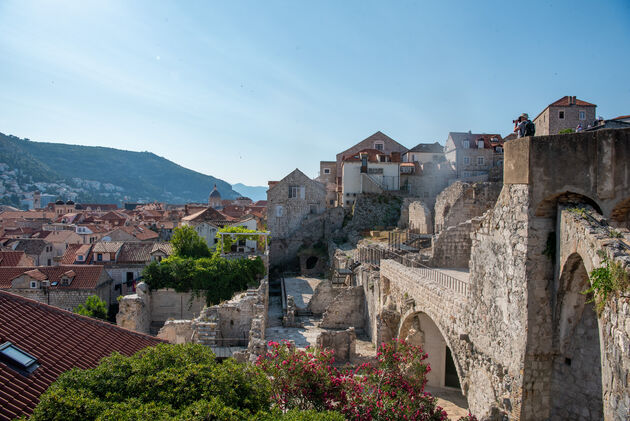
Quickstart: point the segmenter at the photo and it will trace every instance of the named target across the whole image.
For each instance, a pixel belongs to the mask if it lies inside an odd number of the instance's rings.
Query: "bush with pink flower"
[[[281,410],[295,409],[340,412],[348,420],[447,420],[446,414],[436,403],[436,398],[424,392],[424,388],[429,367],[424,361],[428,356],[419,348],[400,340],[396,340],[382,346],[377,354],[377,361],[373,363],[366,363],[354,369],[339,369],[334,366],[334,357],[331,351],[308,348],[304,350],[297,349],[286,342],[282,343],[270,342],[268,352],[257,360],[257,365],[271,378],[272,390],[272,398]]]

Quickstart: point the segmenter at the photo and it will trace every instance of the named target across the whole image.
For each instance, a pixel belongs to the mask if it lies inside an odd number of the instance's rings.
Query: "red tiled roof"
[[[11,288],[11,281],[19,276],[26,274],[37,279],[42,280],[47,279],[52,282],[50,288],[69,289],[85,289],[92,290],[97,288],[104,270],[103,266],[97,265],[61,265],[59,266],[21,267],[0,267],[0,289],[7,289]],[[76,275],[69,286],[61,286],[61,282],[57,286],[52,286],[53,281],[61,281],[62,276],[70,270],[74,271]],[[45,276],[40,279],[35,271]]]
[[[96,367],[101,359],[116,351],[129,356],[146,347],[154,346],[165,341],[112,325],[108,323],[76,314],[6,292],[0,290],[0,344],[9,342],[38,359],[39,367],[28,376],[22,375],[0,361],[0,420],[10,420],[23,415],[31,414],[38,402],[41,394],[64,372],[75,367],[86,369]]]
[[[567,107],[571,105],[570,103],[569,96],[564,96],[558,100],[548,106],[567,106]],[[575,101],[574,105],[583,106],[596,106],[596,105],[576,98]]]
[[[71,264],[75,263],[78,249],[84,245],[80,244],[69,244],[60,262],[60,264],[64,265],[65,264]]]
[[[621,115],[623,116],[619,116],[612,119],[613,120],[630,119],[630,115]]]
[[[25,253],[22,251],[0,251],[0,267],[14,267],[19,265],[21,260],[25,257]]]
[[[345,162],[361,162],[360,154],[364,153],[368,153],[368,162],[379,163],[377,156],[379,155],[390,156],[391,162],[399,162],[399,154],[397,161],[394,157],[379,150],[373,149],[364,149],[352,155],[348,156],[343,156],[342,159]]]
[[[259,200],[252,204],[252,206],[256,206],[265,207],[267,206],[267,200]]]

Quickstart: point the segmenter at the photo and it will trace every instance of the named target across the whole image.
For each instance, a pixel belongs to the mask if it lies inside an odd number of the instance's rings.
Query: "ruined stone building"
[[[327,222],[323,215],[326,210],[326,190],[323,184],[308,177],[298,169],[296,169],[278,182],[269,181],[269,186],[267,204],[268,214],[267,218],[269,231],[272,239],[270,247],[271,263],[276,264],[294,258],[298,249],[309,236],[317,242],[317,237],[321,238],[321,233],[305,228],[305,224],[311,222],[318,227]]]
[[[596,105],[576,98],[575,96],[565,96],[550,104],[535,117],[533,121],[536,126],[536,136],[556,134],[565,129],[575,129],[579,124],[583,129],[587,129],[589,125],[593,126],[596,119]]]
[[[337,193],[337,170],[336,161],[320,161],[320,167],[319,176],[315,179],[326,187],[326,206],[330,208],[338,206],[337,199],[338,194]]]

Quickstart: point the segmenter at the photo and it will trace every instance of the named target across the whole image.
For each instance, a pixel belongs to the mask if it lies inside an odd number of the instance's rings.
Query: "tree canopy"
[[[84,304],[81,304],[74,309],[74,312],[81,315],[100,319],[107,320],[107,312],[108,314],[107,303],[103,300],[102,300],[96,295],[92,295],[87,298]]]
[[[61,375],[42,396],[30,419],[34,421],[47,420],[81,421],[100,420],[214,420],[240,421],[245,420],[271,421],[279,419],[301,421],[343,421],[343,415],[334,413],[316,413],[312,411],[293,411],[283,414],[278,410],[271,409],[272,404],[270,383],[266,375],[258,368],[250,364],[240,364],[231,359],[218,363],[210,349],[202,345],[177,345],[164,344],[142,350],[129,358],[116,353],[102,360],[96,368],[85,370],[75,368]]]
[[[199,236],[192,226],[183,226],[175,228],[171,241],[175,255],[186,258],[196,258],[209,257],[211,256],[211,252],[203,238]]]

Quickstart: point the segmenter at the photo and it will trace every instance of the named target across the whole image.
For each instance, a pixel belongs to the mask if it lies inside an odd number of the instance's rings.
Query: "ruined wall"
[[[351,327],[359,328],[363,327],[364,321],[364,296],[362,287],[358,286],[356,287],[347,287],[339,288],[341,291],[334,299],[323,314],[322,320],[320,324],[320,328],[331,329],[343,329]]]
[[[322,315],[330,306],[342,290],[341,288],[334,288],[330,280],[322,280],[315,289],[307,307],[308,311],[315,315]]]
[[[136,294],[127,295],[122,297],[119,302],[119,311],[116,317],[116,324],[121,327],[142,333],[149,334],[151,325],[150,304],[150,297],[148,294],[148,286],[142,282],[136,286]]]
[[[433,216],[429,207],[423,201],[414,201],[409,204],[408,213],[408,228],[415,233],[422,234],[433,234]]]
[[[447,268],[468,268],[472,242],[471,234],[480,227],[482,218],[474,218],[456,225],[448,227],[433,238],[433,254],[429,262],[429,266]]]
[[[480,183],[468,183],[459,181],[454,183],[439,194],[436,200],[434,216],[434,231],[436,234],[447,227],[456,225],[472,218],[480,216],[486,211],[494,206],[498,197],[502,187],[501,183],[484,182]]]
[[[203,296],[194,298],[191,293],[179,293],[171,289],[160,289],[151,291],[150,309],[152,322],[164,322],[169,319],[191,319],[197,316],[201,311],[205,305],[205,299]]]
[[[377,227],[395,227],[400,219],[401,205],[403,199],[399,196],[389,193],[385,194],[364,194],[358,195],[353,207],[352,218],[344,227],[343,231],[348,236],[350,241],[354,243],[358,242],[360,238],[357,232],[368,229],[374,229]]]
[[[334,353],[335,362],[349,362],[353,361],[356,355],[356,334],[354,328],[350,328],[343,331],[323,331],[316,339],[316,347],[320,349],[328,349],[333,351]]]
[[[528,327],[527,323],[528,291],[526,280],[529,268],[527,252],[532,234],[528,225],[529,192],[526,185],[504,186],[495,208],[486,214],[480,229],[473,233],[470,263],[470,281],[471,297],[463,315],[471,350],[468,359],[463,364],[469,376],[468,404],[476,416],[499,418],[501,414],[507,414],[510,418],[519,419],[521,411],[523,376],[523,367]],[[546,233],[539,254],[543,257],[540,270],[551,272],[551,265],[542,254]],[[538,334],[542,334],[535,327],[531,327]]]
[[[179,344],[190,343],[193,337],[192,320],[167,320],[163,327],[160,330],[157,335],[158,338],[165,340],[173,344]]]

